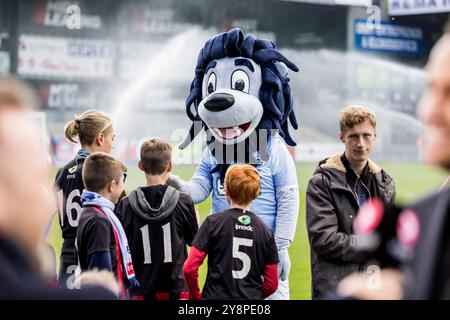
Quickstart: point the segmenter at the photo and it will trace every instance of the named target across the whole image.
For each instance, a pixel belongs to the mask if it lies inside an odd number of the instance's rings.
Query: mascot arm
[[[173,174],[170,175],[167,183],[181,192],[188,194],[192,199],[195,204],[204,201],[210,195],[212,188],[212,178],[210,166],[208,160],[209,158],[206,153],[205,153],[200,164],[197,168],[192,179],[188,181],[185,181],[178,176]]]
[[[275,239],[280,260],[279,265],[279,276],[282,281],[288,280],[291,264],[288,252],[288,248],[292,242],[295,234],[298,217],[299,205],[299,192],[295,164],[285,145],[279,141],[272,153],[272,161],[273,175],[276,192],[277,205],[275,235]]]
[[[279,140],[272,152],[272,161],[273,175],[276,192],[277,206],[275,233],[275,237],[278,250],[288,249],[293,240],[296,230],[299,208],[299,194],[296,170],[294,161],[286,147],[286,146]]]
[[[288,187],[281,190],[277,191],[277,211],[275,233],[275,237],[278,250],[282,250],[288,248],[292,242],[295,234],[298,216],[299,206],[299,194],[298,187]]]

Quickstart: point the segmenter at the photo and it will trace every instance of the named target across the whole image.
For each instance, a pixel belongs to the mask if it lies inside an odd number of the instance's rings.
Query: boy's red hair
[[[230,197],[232,201],[239,205],[246,205],[258,197],[260,193],[260,177],[258,172],[254,166],[248,165],[232,165],[228,170],[225,176],[225,182],[226,188]]]

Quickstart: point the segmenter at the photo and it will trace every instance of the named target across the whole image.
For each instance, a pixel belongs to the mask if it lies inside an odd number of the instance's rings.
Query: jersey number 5
[[[251,260],[249,256],[245,252],[239,251],[239,247],[242,246],[253,247],[253,239],[242,238],[238,237],[233,237],[232,257],[238,259],[242,261],[242,270],[232,270],[232,275],[234,279],[241,279],[245,278],[248,274],[250,270],[251,266]]]
[[[172,262],[172,250],[171,235],[170,222],[162,226],[163,232],[164,254],[164,259],[163,263],[168,263]],[[151,248],[149,234],[149,226],[145,225],[144,227],[140,228],[142,235],[143,240],[144,258],[144,264],[152,264],[151,255]]]

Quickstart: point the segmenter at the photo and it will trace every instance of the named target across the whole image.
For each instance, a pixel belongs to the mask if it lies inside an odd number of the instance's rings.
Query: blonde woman
[[[64,129],[66,138],[71,142],[80,144],[80,149],[77,153],[74,159],[58,170],[55,181],[55,186],[57,194],[59,217],[63,240],[60,259],[59,280],[60,284],[64,286],[71,286],[68,280],[70,276],[74,274],[77,264],[78,265],[75,245],[75,241],[79,218],[81,211],[81,198],[84,188],[82,177],[82,170],[85,159],[93,152],[103,152],[110,153],[113,147],[113,143],[115,135],[111,119],[106,113],[94,110],[88,110],[65,125]]]

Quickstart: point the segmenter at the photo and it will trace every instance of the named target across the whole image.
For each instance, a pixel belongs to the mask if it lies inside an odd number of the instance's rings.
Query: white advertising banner
[[[101,79],[112,78],[114,70],[115,45],[110,41],[47,37],[31,35],[21,35],[19,39],[18,62],[18,74],[26,76],[42,78],[65,78],[71,79],[76,78]]]
[[[279,0],[282,1],[294,2],[305,3],[319,4],[330,5],[340,5],[351,6],[364,7],[368,7],[372,5],[373,1],[371,0]]]
[[[450,12],[450,0],[388,0],[388,13],[393,16],[400,15],[409,15],[424,14],[439,13]]]

